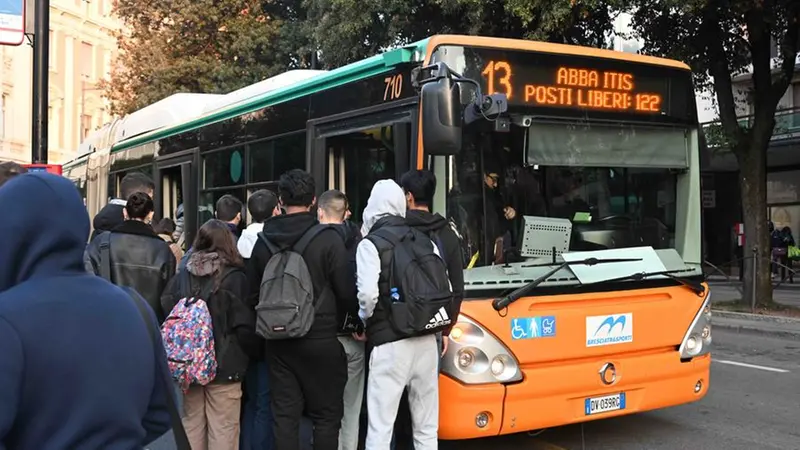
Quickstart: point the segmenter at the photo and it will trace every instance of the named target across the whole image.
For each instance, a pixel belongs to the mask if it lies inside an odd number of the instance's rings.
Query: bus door
[[[351,220],[360,224],[371,190],[375,182],[382,179],[397,179],[413,165],[412,156],[415,156],[416,142],[412,137],[415,133],[417,112],[412,104],[395,108],[377,110],[372,108],[309,122],[308,129],[311,168],[315,179],[322,181],[318,185],[318,194],[328,189],[339,189],[347,195],[352,215]]]
[[[193,153],[157,162],[156,178],[155,207],[157,220],[167,217],[177,222],[179,206],[182,205],[184,225],[184,247],[188,247],[194,236],[197,229],[197,179],[195,157]]]

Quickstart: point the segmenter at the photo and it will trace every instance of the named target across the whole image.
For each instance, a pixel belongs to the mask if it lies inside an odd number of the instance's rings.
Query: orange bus
[[[440,121],[426,121],[426,103],[447,104],[445,91],[453,84],[444,77],[422,95],[422,155],[445,142],[461,149],[452,155],[429,156],[425,162],[439,177],[440,203],[465,242],[465,299],[446,354],[440,384],[440,438],[461,439],[508,434],[674,406],[702,399],[708,390],[711,340],[709,294],[701,272],[701,206],[698,127],[690,69],[681,62],[620,52],[535,42],[474,37],[436,36],[427,43],[425,63],[437,72],[448,71],[477,82],[502,113],[481,120],[468,111],[458,137]],[[461,108],[474,92],[462,93]],[[471,82],[455,82],[469,88]]]
[[[155,200],[157,217],[174,217],[183,210],[185,241],[190,242],[199,225],[210,218],[217,198],[228,193],[245,201],[256,189],[274,189],[280,173],[299,166],[313,173],[320,191],[336,188],[348,194],[353,221],[359,221],[375,180],[398,177],[413,167],[433,170],[438,184],[432,209],[446,217],[462,241],[466,297],[448,342],[440,382],[440,438],[455,440],[508,434],[679,405],[701,399],[708,391],[711,336],[708,289],[701,272],[701,203],[698,125],[690,69],[680,62],[628,53],[519,40],[439,35],[330,71],[300,70],[288,72],[225,95],[177,94],[116,121],[81,144],[86,154],[64,166],[64,173],[82,190],[91,216],[119,192],[120,179],[129,171],[143,171],[156,179]]]

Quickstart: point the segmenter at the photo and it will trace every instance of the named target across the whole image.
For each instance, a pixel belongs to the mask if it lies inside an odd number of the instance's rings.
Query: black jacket
[[[128,220],[110,232],[110,248],[111,270],[111,282],[117,285],[131,287],[144,297],[155,312],[161,324],[164,319],[164,313],[160,305],[160,298],[168,282],[174,276],[176,263],[175,258],[167,243],[156,234],[150,226],[140,221]],[[100,246],[101,239],[97,238],[88,245],[87,252],[94,273],[100,275]]]
[[[259,349],[259,340],[255,333],[255,316],[253,311],[247,304],[248,282],[245,272],[241,268],[228,266],[214,267],[194,262],[215,257],[213,253],[195,252],[190,258],[186,270],[182,271],[170,281],[161,299],[161,306],[167,314],[175,307],[182,298],[198,294],[207,288],[210,293],[207,298],[203,298],[207,303],[211,317],[215,342],[215,351],[217,362],[217,375],[214,382],[234,382],[243,380],[251,356],[256,356]]]
[[[408,210],[406,214],[406,224],[428,235],[436,244],[441,246],[440,252],[446,264],[453,294],[455,311],[459,312],[463,298],[464,284],[463,264],[461,244],[459,238],[451,228],[448,221],[441,215],[419,210]],[[452,326],[443,331],[443,335],[448,336]],[[433,234],[438,235],[439,243]],[[457,322],[453,319],[453,325]]]
[[[302,255],[308,268],[314,287],[314,294],[317,301],[324,289],[332,288],[334,301],[328,301],[318,306],[313,325],[305,338],[336,338],[339,327],[337,316],[339,310],[351,310],[357,307],[357,300],[355,277],[344,243],[334,226],[321,232],[311,241]],[[272,243],[282,248],[292,246],[313,226],[317,224],[316,218],[310,213],[298,213],[272,217],[265,222],[263,233]],[[259,239],[255,245],[247,266],[247,276],[250,283],[250,306],[254,309],[258,301],[261,281],[264,270],[272,255],[263,240]]]
[[[339,335],[345,336],[350,335],[355,332],[359,333],[363,332],[363,323],[358,316],[358,298],[354,298],[338,310]],[[354,275],[356,272],[356,253],[358,245],[362,239],[360,227],[351,221],[345,221],[344,223],[335,227],[336,230],[342,237],[349,260],[350,268]],[[347,305],[350,309],[342,309]]]
[[[100,210],[93,220],[93,230],[90,240],[94,240],[96,236],[105,231],[111,231],[123,224],[125,220],[123,215],[124,205],[113,203],[109,203]]]

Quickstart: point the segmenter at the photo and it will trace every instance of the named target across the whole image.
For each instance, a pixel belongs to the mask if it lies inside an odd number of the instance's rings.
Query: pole
[[[751,310],[753,312],[755,312],[756,304],[757,303],[756,296],[757,291],[758,269],[758,258],[759,260],[758,251],[758,247],[754,246],[752,249],[753,256],[752,263],[752,287]]]
[[[48,124],[49,88],[49,0],[35,0],[34,36],[33,41],[33,83],[32,87],[33,95],[32,122],[32,163],[48,164]]]

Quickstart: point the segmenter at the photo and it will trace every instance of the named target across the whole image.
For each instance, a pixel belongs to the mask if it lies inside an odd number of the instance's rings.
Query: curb
[[[712,327],[719,329],[724,329],[741,333],[778,337],[796,340],[800,340],[800,319],[784,317],[754,314],[712,310]]]
[[[781,324],[785,324],[791,326],[796,326],[800,333],[800,319],[796,318],[781,316],[761,314],[744,313],[727,311],[715,309],[712,304],[712,318],[717,317],[727,319],[745,320],[759,322],[768,322]]]
[[[713,326],[716,329],[723,329],[743,334],[766,336],[782,338],[800,341],[800,330],[796,331],[788,330],[769,330],[753,326],[739,325],[719,323],[714,323]]]

